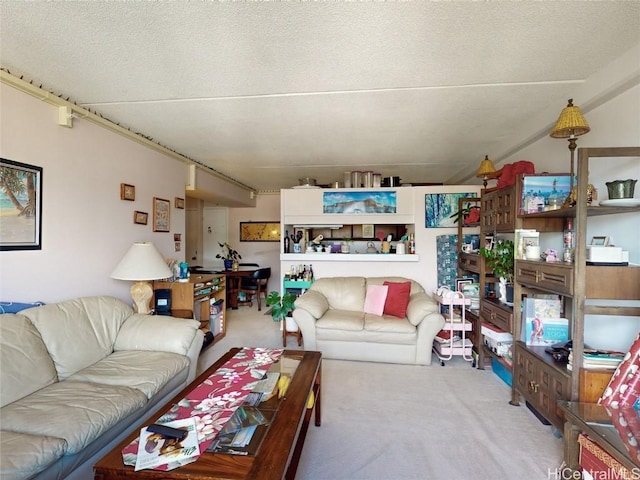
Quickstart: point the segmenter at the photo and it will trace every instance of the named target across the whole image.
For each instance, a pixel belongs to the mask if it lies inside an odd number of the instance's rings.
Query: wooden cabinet
[[[566,399],[569,395],[570,387],[570,377],[564,367],[559,368],[550,356],[545,353],[543,347],[535,347],[537,354],[533,353],[534,349],[519,348],[516,346],[514,363],[515,367],[514,384],[529,403],[544,417],[560,431],[563,427],[563,415],[557,403],[558,400]]]
[[[555,264],[538,261],[516,260],[515,265],[515,275],[519,283],[561,295],[573,295],[573,290],[574,269],[571,264],[559,263]]]
[[[512,232],[516,228],[515,224],[517,200],[516,199],[516,185],[482,193],[481,208],[481,226],[483,231],[488,232]]]
[[[513,332],[513,312],[510,307],[496,299],[485,299],[480,304],[480,316],[482,320],[489,322],[505,332]]]
[[[598,266],[586,264],[587,227],[588,217],[616,214],[639,215],[640,208],[636,207],[587,206],[587,188],[577,188],[576,207],[518,216],[524,222],[539,222],[548,221],[547,225],[570,218],[574,219],[576,239],[574,263],[546,263],[537,261],[515,260],[514,338],[519,339],[522,329],[521,299],[523,294],[558,294],[564,298],[564,316],[570,320],[570,333],[573,344],[572,353],[573,358],[571,371],[565,365],[553,361],[542,347],[532,347],[519,340],[515,345],[515,365],[512,402],[517,404],[519,394],[523,397],[558,429],[562,429],[563,413],[557,408],[557,400],[592,401],[597,398],[607,380],[607,374],[583,369],[585,314],[591,314],[604,321],[615,322],[614,315],[640,316],[640,307],[636,306],[640,296],[640,266]],[[586,148],[578,150],[578,186],[588,184],[589,159],[596,157],[640,157],[640,147],[618,148]],[[587,299],[597,299],[597,305],[587,303]]]
[[[206,333],[211,331],[216,340],[223,338],[226,332],[225,283],[225,275],[201,274],[192,274],[187,282],[154,282],[154,290],[163,289],[171,289],[171,314],[176,317],[183,318],[193,318],[199,320],[201,324],[201,328],[205,333],[206,337],[212,337]],[[220,311],[212,314],[212,310]],[[212,309],[212,304],[218,305]]]

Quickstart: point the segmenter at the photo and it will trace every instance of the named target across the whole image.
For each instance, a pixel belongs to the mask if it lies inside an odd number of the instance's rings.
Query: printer
[[[623,251],[621,247],[597,245],[586,245],[586,258],[587,264],[594,265],[628,265],[629,257],[628,251]]]

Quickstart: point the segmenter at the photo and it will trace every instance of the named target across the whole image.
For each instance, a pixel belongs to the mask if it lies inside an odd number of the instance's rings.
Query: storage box
[[[491,363],[493,372],[500,378],[509,386],[512,386],[512,372],[509,370],[496,359],[492,358]]]
[[[626,468],[593,441],[586,435],[581,433],[578,437],[578,442],[580,445],[580,450],[579,461],[580,467],[583,471],[584,478],[605,479],[619,479],[630,480],[637,477],[636,475],[632,476],[632,472]]]
[[[481,326],[481,334],[494,340],[498,342],[513,342],[513,337],[511,333],[504,331],[489,323],[483,322]]]
[[[483,336],[484,340],[484,344],[494,353],[499,356],[512,357],[512,348],[513,342],[511,341],[504,342],[495,340],[492,338],[487,336]]]

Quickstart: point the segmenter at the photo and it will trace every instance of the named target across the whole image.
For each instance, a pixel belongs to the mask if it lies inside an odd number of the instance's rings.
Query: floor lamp
[[[579,108],[573,105],[573,99],[568,99],[568,105],[562,111],[557,121],[550,134],[552,138],[568,138],[571,158],[570,171],[570,193],[573,189],[574,179],[574,153],[577,146],[576,141],[576,137],[588,133],[590,129]]]

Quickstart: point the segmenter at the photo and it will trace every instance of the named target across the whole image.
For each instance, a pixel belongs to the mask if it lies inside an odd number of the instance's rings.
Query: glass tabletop
[[[622,407],[617,409],[593,403],[585,403],[560,401],[559,404],[562,409],[585,427],[587,434],[596,436],[634,465],[640,466],[640,449],[638,445],[640,441],[640,412],[632,407]]]

